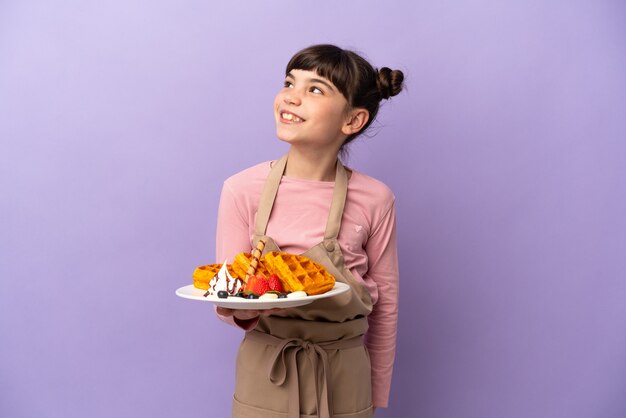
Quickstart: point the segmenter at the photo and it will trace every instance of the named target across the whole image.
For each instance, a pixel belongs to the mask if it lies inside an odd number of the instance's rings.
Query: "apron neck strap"
[[[272,209],[287,162],[287,155],[285,155],[274,164],[266,180],[260,199],[259,207],[256,215],[255,234],[259,236],[265,235]],[[346,170],[339,160],[337,159],[334,191],[328,219],[324,236],[325,240],[337,238],[340,227],[347,194],[348,180]]]
[[[265,235],[266,229],[281,179],[286,167],[287,159],[287,155],[284,155],[281,159],[276,162],[271,169],[269,174],[265,182],[260,199],[259,206],[256,217],[255,232],[256,236],[261,236]]]
[[[325,240],[332,239],[336,239],[339,233],[346,199],[347,196],[348,182],[347,172],[341,162],[337,158],[335,182],[332,201],[327,222],[324,238]]]

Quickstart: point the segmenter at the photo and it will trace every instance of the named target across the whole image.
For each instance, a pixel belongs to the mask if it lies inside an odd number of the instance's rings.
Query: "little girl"
[[[357,53],[331,45],[315,45],[299,51],[287,64],[284,85],[275,98],[274,113],[278,138],[290,144],[289,152],[278,161],[264,162],[236,174],[225,181],[221,195],[217,229],[217,260],[233,260],[237,253],[251,251],[261,239],[266,240],[265,251],[281,251],[304,255],[323,265],[337,280],[351,286],[350,292],[316,301],[302,307],[263,311],[218,309],[217,314],[226,321],[247,331],[238,352],[232,417],[269,418],[330,417],[371,418],[375,408],[387,406],[395,352],[398,296],[398,272],[394,196],[384,184],[358,171],[344,167],[338,157],[347,145],[370,125],[378,112],[380,101],[401,92],[403,72],[384,67],[377,71]]]

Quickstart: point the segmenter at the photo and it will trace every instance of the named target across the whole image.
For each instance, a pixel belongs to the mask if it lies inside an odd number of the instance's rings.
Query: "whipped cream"
[[[296,291],[287,294],[287,298],[293,298],[293,299],[305,297],[307,296],[307,293],[303,291]]]
[[[232,277],[229,272],[227,268],[227,261],[225,261],[220,269],[217,274],[213,277],[209,283],[209,287],[207,293],[209,295],[217,295],[218,291],[225,290],[229,295],[233,295],[239,292],[244,286],[245,282],[241,279]]]

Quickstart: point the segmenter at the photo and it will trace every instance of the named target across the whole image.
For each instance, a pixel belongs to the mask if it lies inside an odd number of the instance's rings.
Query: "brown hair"
[[[355,52],[347,50],[328,44],[321,44],[307,47],[294,55],[287,65],[285,75],[295,69],[299,70],[314,71],[319,75],[331,81],[344,96],[351,108],[365,108],[369,113],[369,119],[360,131],[347,137],[342,148],[367,129],[375,118],[378,112],[381,100],[399,94],[403,87],[404,74],[399,70],[392,70],[386,67],[377,70],[366,60]]]

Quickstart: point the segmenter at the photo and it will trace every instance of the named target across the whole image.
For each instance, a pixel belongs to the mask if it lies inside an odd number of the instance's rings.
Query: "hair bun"
[[[377,71],[377,86],[382,100],[383,99],[387,99],[398,94],[402,91],[403,86],[404,74],[399,70],[392,70],[387,67],[383,67]]]

